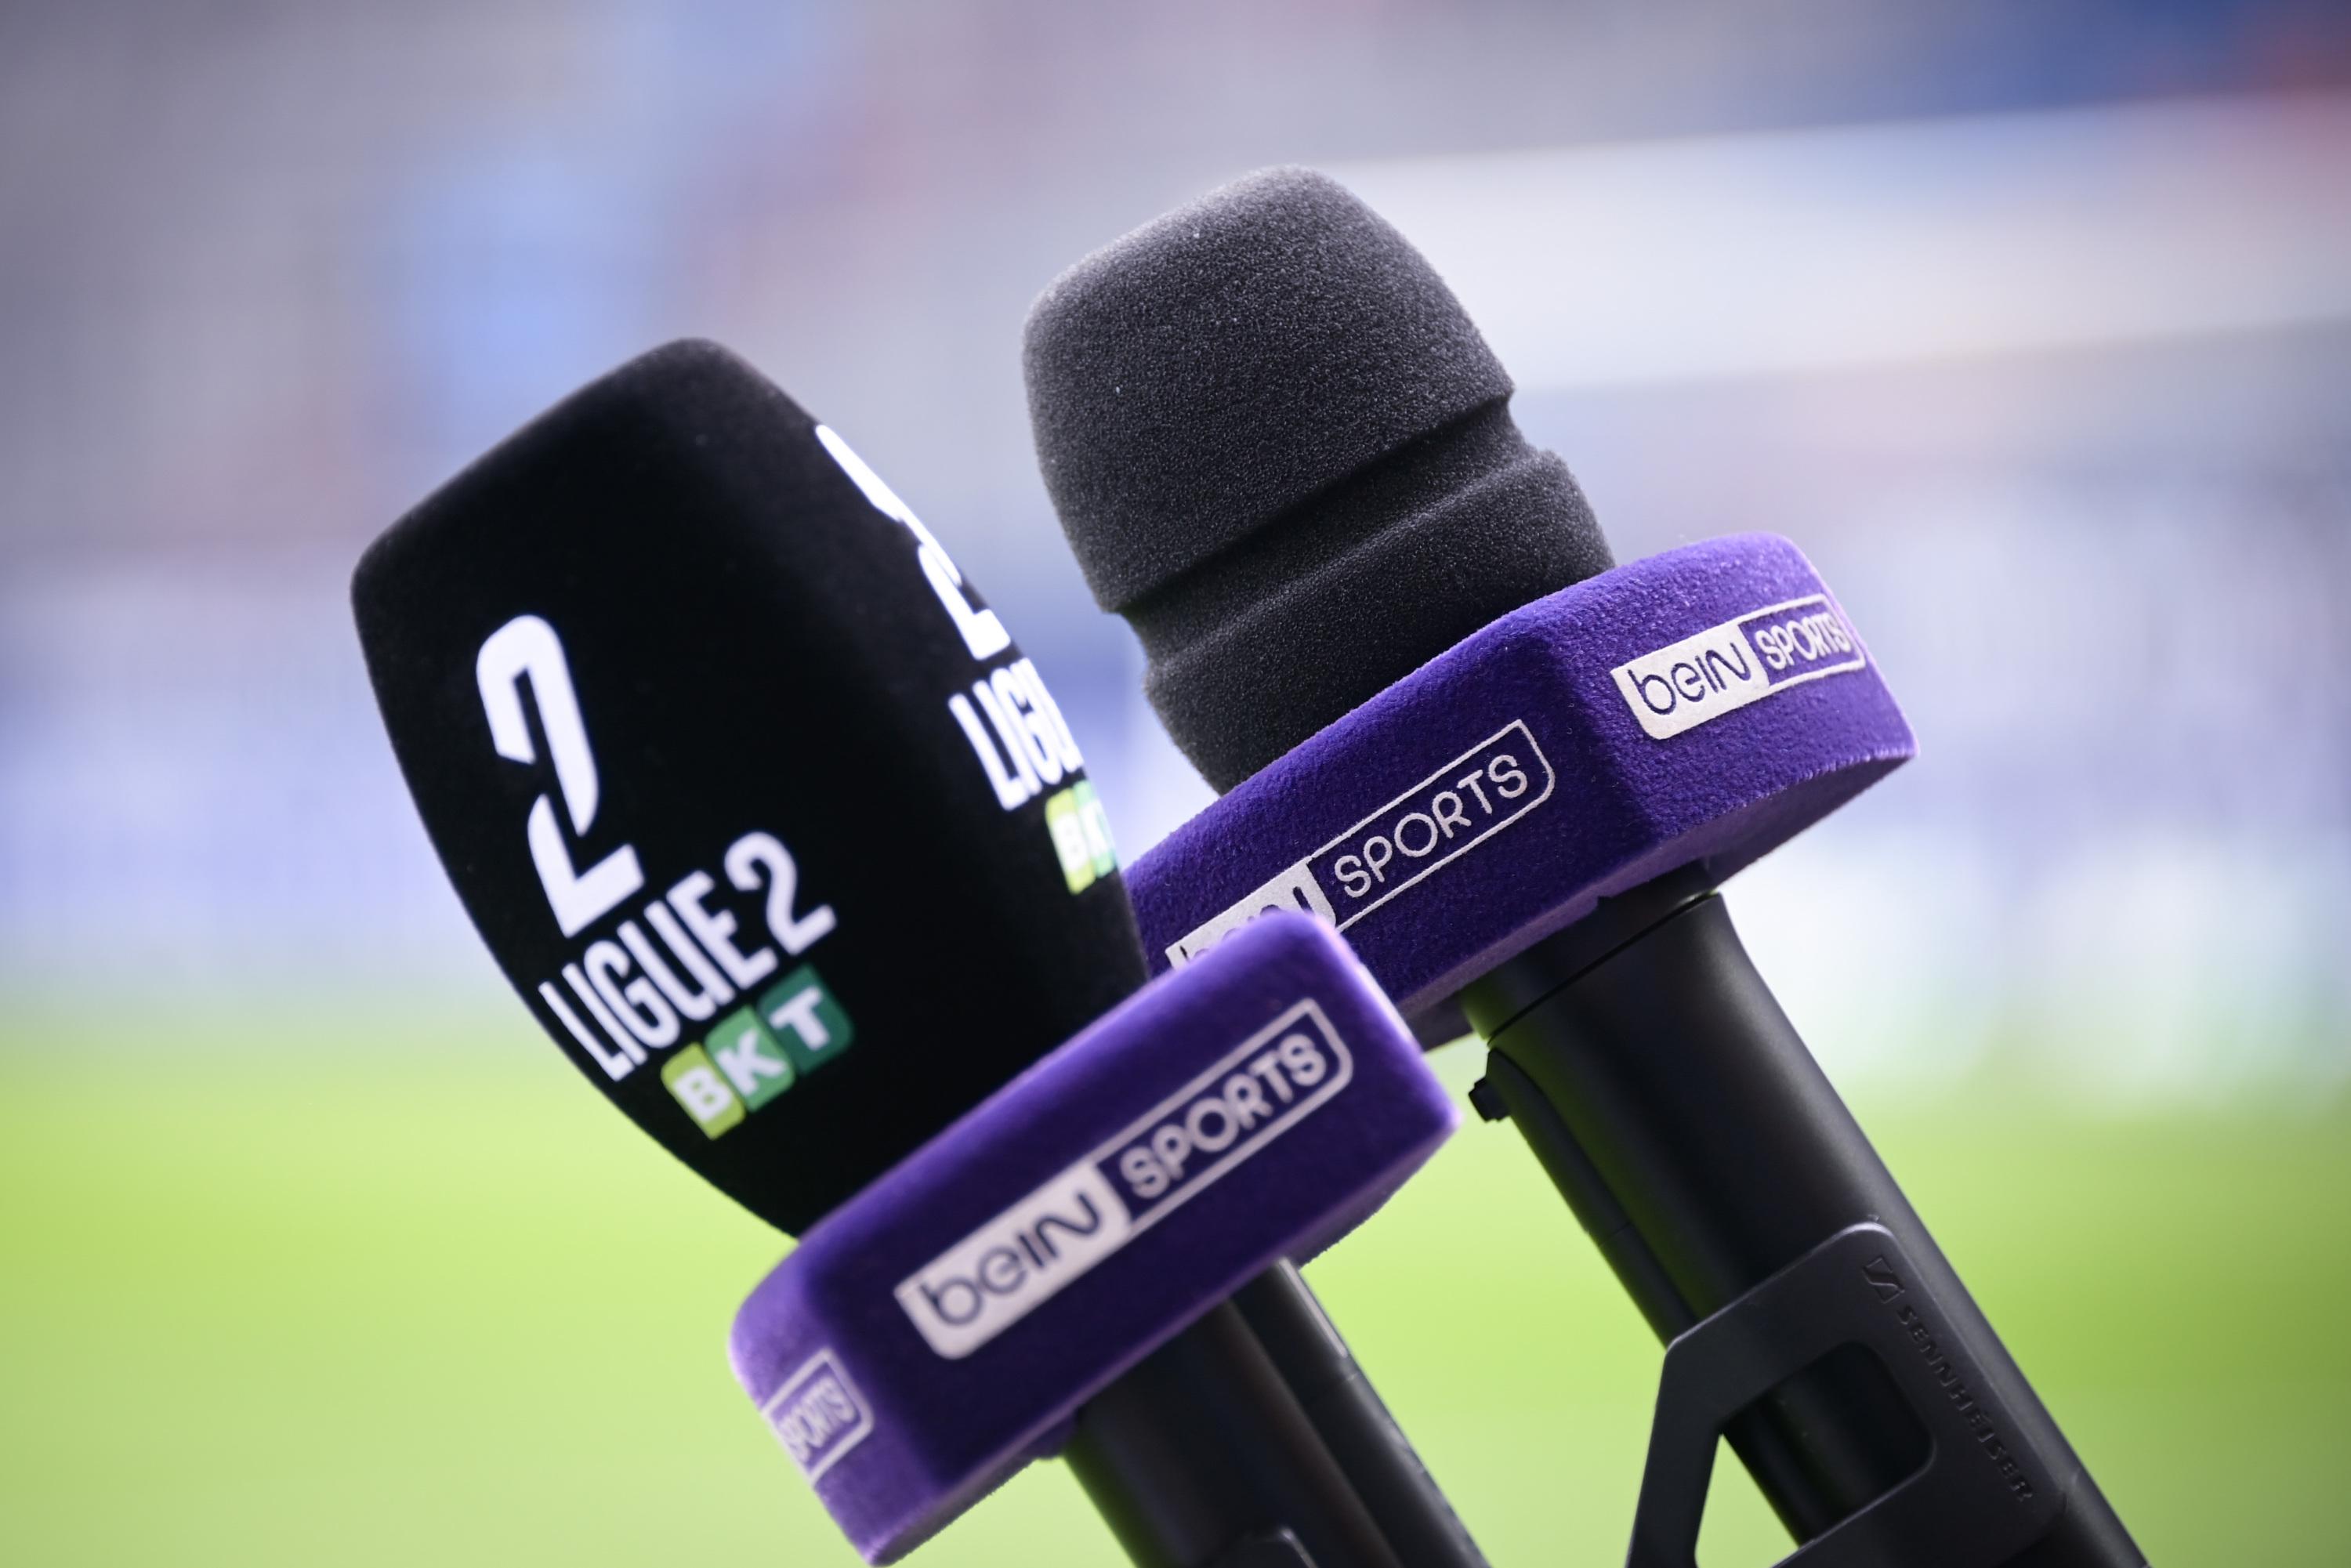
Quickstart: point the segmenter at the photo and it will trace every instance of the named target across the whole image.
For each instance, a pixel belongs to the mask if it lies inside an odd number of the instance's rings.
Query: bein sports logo
[[[958,1360],[977,1351],[1331,1100],[1352,1080],[1352,1057],[1317,1003],[1301,1000],[1121,1132],[953,1245],[895,1287],[894,1297],[934,1353]]]
[[[819,1352],[794,1372],[761,1408],[761,1413],[811,1485],[875,1428],[872,1414],[829,1347]]]
[[[1365,915],[1514,823],[1552,797],[1554,771],[1524,720],[1514,720],[1412,786],[1165,949],[1171,967],[1181,967],[1264,914],[1291,909],[1314,916],[1343,932]]]
[[[1656,650],[1611,670],[1615,685],[1645,733],[1654,739],[1667,739],[1795,684],[1863,668],[1867,659],[1856,635],[1825,595],[1814,595],[1756,611]]]

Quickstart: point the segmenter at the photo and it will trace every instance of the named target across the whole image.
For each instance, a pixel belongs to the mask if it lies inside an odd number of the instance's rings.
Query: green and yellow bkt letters
[[[708,1137],[718,1138],[789,1089],[802,1076],[823,1066],[846,1051],[855,1038],[853,1023],[810,965],[802,965],[760,996],[757,1003],[722,1016],[709,1027],[704,1041],[678,1051],[660,1071],[664,1086]]]

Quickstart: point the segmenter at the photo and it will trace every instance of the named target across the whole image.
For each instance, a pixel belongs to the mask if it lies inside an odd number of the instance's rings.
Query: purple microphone
[[[1108,246],[1053,282],[1030,314],[1024,356],[1039,459],[1069,540],[1100,603],[1128,620],[1147,656],[1146,692],[1179,746],[1224,797],[1133,866],[1129,879],[1150,963],[1181,970],[1269,910],[1301,910],[1334,925],[1432,1041],[1466,1018],[1491,1048],[1479,1109],[1513,1120],[1669,1350],[1632,1562],[1687,1567],[1705,1492],[1690,1455],[1727,1437],[1812,1563],[2137,1566],[2143,1558],[1745,956],[1716,886],[1908,759],[1915,743],[1851,619],[1793,545],[1738,534],[1618,567],[1566,465],[1526,442],[1510,414],[1510,381],[1440,278],[1395,231],[1327,177],[1281,169],[1238,181]],[[1940,1394],[1914,1376],[1921,1351],[1949,1376]]]

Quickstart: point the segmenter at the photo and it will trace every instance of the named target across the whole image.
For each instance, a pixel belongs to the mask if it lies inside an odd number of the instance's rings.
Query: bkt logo
[[[874,1429],[873,1416],[830,1348],[820,1350],[792,1375],[762,1408],[762,1413],[811,1485]]]
[[[1611,675],[1646,735],[1665,740],[1794,684],[1862,668],[1867,658],[1846,622],[1823,594],[1769,607],[1727,622],[1615,667]]]
[[[897,1301],[934,1352],[950,1360],[968,1356],[1339,1093],[1352,1079],[1352,1058],[1318,1003],[1301,1000],[1121,1133],[948,1249],[894,1288]]]
[[[663,1083],[709,1138],[719,1137],[791,1087],[801,1076],[836,1059],[855,1040],[854,1024],[826,988],[813,965],[802,965],[761,996],[754,1006],[737,1009],[711,1024],[704,1041],[677,1051],[660,1071]]]
[[[1047,799],[1044,817],[1070,894],[1078,894],[1117,869],[1118,862],[1106,813],[1090,780],[1082,779]]]

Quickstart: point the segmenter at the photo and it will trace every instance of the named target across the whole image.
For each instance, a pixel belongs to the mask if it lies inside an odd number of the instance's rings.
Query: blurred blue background
[[[409,810],[360,670],[343,587],[362,544],[454,470],[576,383],[668,337],[710,335],[745,353],[853,442],[944,538],[1040,661],[1079,732],[1129,859],[1209,799],[1142,706],[1132,640],[1087,600],[1033,471],[1016,350],[1028,301],[1076,256],[1226,177],[1277,161],[1330,168],[1428,251],[1519,378],[1521,423],[1570,461],[1624,559],[1739,528],[1790,534],[1822,565],[1912,715],[1922,758],[1739,882],[1732,907],[1790,1010],[1923,1198],[1973,1278],[2014,1245],[2017,1313],[2047,1308],[2050,1382],[2096,1352],[2090,1301],[2164,1331],[2169,1280],[2242,1282],[2208,1329],[2260,1336],[2262,1268],[2329,1290],[2346,1281],[2351,990],[2351,11],[2337,4],[81,4],[0,7],[0,1101],[18,1281],[0,1308],[0,1555],[28,1562],[320,1560],[318,1539],[266,1521],[328,1520],[339,1559],[530,1560],[551,1497],[589,1511],[566,1555],[639,1560],[622,1500],[517,1458],[549,1433],[496,1426],[538,1284],[673,1241],[677,1293],[639,1302],[679,1359],[611,1412],[605,1441],[703,1445],[763,1500],[734,1521],[747,1551],[847,1560],[724,1383],[719,1325],[778,1242],[695,1190],[569,1083],[475,943]],[[1556,1343],[1555,1422],[1483,1412],[1603,1475],[1573,1531],[1621,1541],[1652,1354],[1521,1155],[1488,1137],[1431,1175],[1553,1228],[1482,1254],[1493,1287],[1590,1314],[1591,1358]],[[434,1529],[447,1479],[331,1447],[358,1416],[292,1348],[358,1326],[407,1346],[371,1397],[432,1389],[443,1427],[491,1424],[465,1468],[522,1466]],[[2351,1447],[2313,1411],[2351,1387],[2351,1364],[2280,1354],[2265,1370],[2215,1361],[2242,1425],[2288,1447],[2240,1479],[2351,1474]],[[2178,1518],[2175,1561],[2199,1555],[2188,1409],[2086,1390],[2126,1473],[2074,1432],[2119,1505]],[[1047,1521],[1063,1552],[998,1525],[1007,1561],[1105,1561],[1108,1545],[1061,1480],[1029,1481],[924,1560],[982,1561],[989,1519]],[[1401,1307],[1384,1386],[1426,1416],[1447,1485],[1490,1458],[1405,1331]],[[2275,1538],[2212,1527],[2237,1561],[2351,1562],[2342,1501],[2311,1493]],[[172,1509],[119,1511],[91,1476],[140,1442],[209,1469]],[[221,1451],[235,1422],[127,1437],[120,1407],[211,1361],[204,1407],[246,1421],[243,1461]],[[1477,1523],[1501,1562],[1557,1561],[1570,1528],[1499,1481]],[[1404,1303],[1410,1261],[1374,1227],[1320,1267]],[[2047,1183],[2153,1297],[2073,1276]],[[546,1170],[569,1159],[632,1191],[615,1235]],[[1954,1130],[2029,1124],[2001,1187],[1963,1180],[1984,1155]],[[485,1103],[530,1127],[538,1170],[461,1135]],[[461,1172],[530,1199],[418,1208]],[[2215,1236],[2286,1222],[2274,1257],[2211,1251]],[[2264,1376],[2319,1401],[2291,1420],[2247,1388]],[[701,1540],[678,1476],[662,1542]],[[438,1216],[389,1260],[366,1233]],[[169,1289],[136,1266],[157,1248],[180,1260]],[[582,1290],[647,1289],[634,1265]]]

